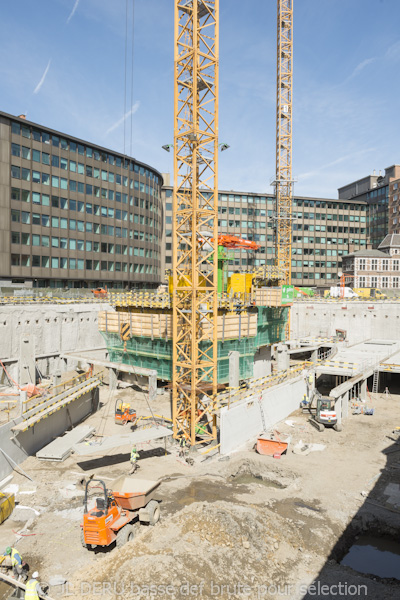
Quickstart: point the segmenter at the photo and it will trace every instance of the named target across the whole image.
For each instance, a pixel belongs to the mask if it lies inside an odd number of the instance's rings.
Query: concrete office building
[[[344,200],[352,199],[356,202],[366,202],[368,207],[367,214],[367,234],[368,242],[376,249],[388,233],[395,233],[393,225],[396,229],[398,225],[397,218],[398,182],[395,180],[400,180],[400,165],[393,165],[385,169],[384,175],[380,170],[377,176],[374,170],[373,174],[346,185],[338,189],[339,199]]]
[[[161,263],[164,215],[161,195],[162,177],[157,170],[132,158],[0,111],[0,280],[2,284],[23,282],[39,287],[95,287],[102,285],[117,287],[155,287],[162,280]]]
[[[294,197],[293,209],[292,282],[296,285],[321,286],[329,286],[338,279],[341,257],[354,249],[366,248],[366,235],[367,203],[354,200],[345,200],[299,197]],[[234,251],[233,259],[229,263],[229,275],[236,271],[247,271],[265,264],[272,264],[274,259],[274,226],[275,198],[271,195],[232,191],[219,191],[219,232],[253,240],[260,244],[260,249],[254,253],[243,250]],[[172,266],[172,187],[167,185],[162,189],[165,200],[165,268],[167,272]],[[164,174],[164,181],[169,182],[169,174]]]

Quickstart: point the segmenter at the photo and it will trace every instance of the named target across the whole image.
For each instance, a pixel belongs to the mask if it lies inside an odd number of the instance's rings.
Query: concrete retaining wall
[[[235,405],[230,408],[224,406],[220,414],[220,431],[221,453],[227,454],[239,448],[249,441],[256,438],[263,431],[263,423],[259,401],[260,393],[250,397],[246,402]],[[262,395],[262,409],[264,414],[265,426],[267,431],[280,421],[287,417],[298,408],[306,389],[305,379],[299,377],[264,391]]]
[[[352,344],[368,339],[400,339],[400,303],[387,301],[381,302],[326,302],[295,302],[292,307],[290,320],[291,328],[291,339],[307,336],[333,336],[336,329],[343,329],[347,331],[347,339]]]
[[[22,463],[28,456],[33,455],[39,450],[70,428],[72,423],[74,426],[98,408],[98,387],[75,400],[68,405],[58,410],[33,426],[26,431],[20,433],[14,438],[14,433],[10,430],[13,426],[21,421],[21,419],[10,422],[0,427],[0,447],[18,464]],[[0,481],[14,470],[14,466],[0,451]]]
[[[104,346],[104,340],[98,330],[97,318],[99,310],[111,310],[111,307],[105,304],[89,304],[61,305],[50,304],[40,305],[0,306],[0,356],[2,360],[13,358],[19,359],[21,337],[27,335],[34,339],[36,356],[94,347]],[[44,375],[50,375],[61,366],[58,357],[50,356],[37,362]],[[18,380],[18,363],[11,363],[6,366],[12,377]]]

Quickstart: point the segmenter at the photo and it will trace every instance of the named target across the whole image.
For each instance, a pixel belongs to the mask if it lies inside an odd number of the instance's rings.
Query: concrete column
[[[117,373],[115,369],[111,368],[108,369],[109,377],[109,389],[111,390],[115,390],[117,387]]]
[[[61,382],[61,374],[62,376],[61,370],[56,370],[56,371],[53,376],[53,386],[58,386]]]
[[[149,402],[156,399],[157,393],[157,371],[153,371],[149,378],[148,386],[149,390]]]
[[[68,360],[67,358],[63,358],[62,361],[62,371],[65,372],[68,370]]]
[[[229,387],[239,387],[240,369],[239,365],[240,355],[239,351],[229,351]]]
[[[347,418],[349,409],[348,407],[349,403],[349,391],[348,391],[342,395],[342,416],[343,418]]]
[[[20,399],[19,416],[22,416],[25,405],[24,403],[26,402],[27,398],[27,392],[21,390],[20,393],[19,397]]]
[[[25,385],[29,383],[36,383],[35,354],[34,339],[32,336],[26,335],[22,335],[20,339],[20,349],[19,372],[19,381],[20,385]]]
[[[289,368],[290,364],[290,358],[287,345],[282,343],[279,343],[276,348],[276,354],[277,370],[280,371],[286,370]]]
[[[360,396],[362,401],[366,401],[367,399],[367,381],[366,379],[361,382]]]
[[[264,377],[271,374],[271,346],[261,346],[257,351],[254,357],[253,374],[253,378],[259,378]]]
[[[336,399],[335,406],[335,410],[337,418],[337,424],[340,425],[341,425],[342,421],[342,396],[340,396],[340,397]]]

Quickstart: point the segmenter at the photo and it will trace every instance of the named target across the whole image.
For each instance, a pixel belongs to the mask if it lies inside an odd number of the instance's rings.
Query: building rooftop
[[[383,240],[378,247],[379,248],[387,248],[395,246],[399,246],[400,248],[400,234],[388,234]]]
[[[388,254],[383,252],[376,249],[367,249],[363,250],[360,250],[349,254],[342,257],[344,259],[350,257],[356,257],[377,258],[387,258]]]

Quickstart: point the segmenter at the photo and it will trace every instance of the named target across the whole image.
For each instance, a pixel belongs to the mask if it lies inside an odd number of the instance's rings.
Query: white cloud
[[[67,19],[66,24],[68,24],[73,17],[78,7],[80,0],[76,0],[71,12]]]
[[[357,65],[350,76],[349,79],[354,77],[359,73],[366,67],[377,60],[375,57],[373,57],[364,60]]]
[[[39,82],[35,88],[33,93],[36,94],[39,92],[44,82],[50,67],[51,61],[51,59],[50,59],[42,76]]]
[[[106,134],[107,135],[116,129],[131,115],[135,114],[139,108],[141,102],[137,101],[132,107],[122,118],[117,121],[107,129]]]
[[[375,148],[368,148],[363,150],[349,154],[344,155],[326,164],[320,166],[318,169],[304,173],[303,173],[298,176],[299,181],[313,177],[322,171],[329,168],[344,162],[345,161],[353,160],[358,157],[367,153],[375,151]]]

